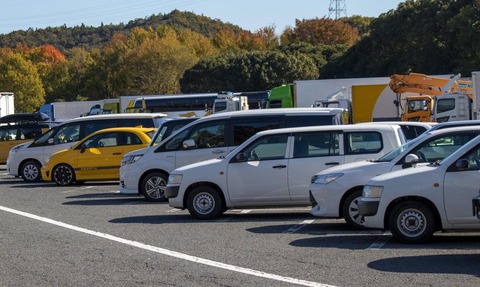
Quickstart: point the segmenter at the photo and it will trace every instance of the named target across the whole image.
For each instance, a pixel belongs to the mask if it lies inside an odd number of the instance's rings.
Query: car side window
[[[78,141],[80,136],[80,123],[76,123],[74,124],[67,124],[59,128],[56,134],[54,135],[53,140],[53,144],[60,144]]]
[[[115,132],[111,132],[109,133],[104,133],[96,135],[86,140],[84,144],[85,144],[87,148],[95,148],[110,147],[119,145],[119,143],[117,139],[119,138],[119,134]]]
[[[315,132],[313,133],[300,133],[295,135],[294,145],[294,149],[293,158],[299,158],[309,157],[326,156],[339,155],[339,132]]]
[[[251,144],[242,151],[248,161],[258,161],[271,160],[284,159],[287,145],[288,135],[284,134],[285,135],[271,135],[262,137],[258,139]]]
[[[279,117],[268,117],[270,118],[263,117],[258,118],[246,119],[233,119],[232,121],[233,141],[233,145],[236,146],[240,145],[253,135],[260,131],[280,128],[281,124],[280,121],[281,121]]]
[[[192,139],[195,143],[197,148],[204,148],[221,147],[225,146],[225,122],[221,121],[222,122],[216,122],[200,125],[194,127],[191,134],[190,133],[189,139]]]
[[[141,140],[136,134],[128,132],[129,133],[123,133],[123,141],[122,145],[137,145],[142,144],[142,142]]]
[[[419,159],[419,162],[434,162],[438,160],[441,160],[454,152],[470,140],[474,138],[477,134],[475,133],[467,132],[463,134],[448,135],[437,137],[424,143],[420,146],[410,152],[417,155]]]
[[[381,151],[383,147],[383,142],[381,134],[378,132],[370,132],[351,132],[345,133],[345,141],[346,149],[345,147],[346,154],[360,154],[373,153],[377,153]]]

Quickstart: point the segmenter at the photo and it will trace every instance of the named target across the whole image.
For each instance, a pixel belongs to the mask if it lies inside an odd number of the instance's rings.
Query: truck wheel
[[[343,204],[342,209],[342,213],[345,220],[347,224],[355,228],[364,228],[364,216],[359,215],[358,207],[358,203],[362,195],[362,190],[357,190],[352,193],[348,195]]]
[[[190,193],[187,198],[187,208],[190,214],[194,217],[198,219],[212,219],[217,217],[222,214],[224,210],[222,205],[222,201],[219,194],[216,190],[211,187],[207,186],[200,186],[193,189]]]
[[[75,181],[75,173],[73,169],[73,168],[68,165],[64,164],[60,164],[55,167],[54,168],[52,172],[52,178],[57,185],[64,186],[72,185]]]
[[[39,182],[41,179],[40,164],[37,162],[32,160],[25,163],[21,166],[20,173],[21,177],[27,182]]]
[[[167,177],[164,173],[158,172],[151,172],[143,178],[140,187],[140,193],[145,197],[147,201],[158,202],[167,201],[167,198],[165,196],[165,188],[167,181]]]
[[[399,204],[393,209],[389,217],[389,224],[393,237],[399,241],[405,243],[424,243],[430,239],[435,231],[435,219],[431,209],[422,203],[414,201],[407,201]]]

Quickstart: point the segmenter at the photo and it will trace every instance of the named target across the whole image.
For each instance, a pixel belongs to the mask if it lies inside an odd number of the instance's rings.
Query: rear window
[[[287,118],[286,125],[288,127],[292,127],[313,126],[319,126],[328,125],[343,124],[343,120],[342,115],[338,114],[336,115],[287,115],[286,118]]]
[[[346,149],[345,147],[346,154],[359,154],[372,153],[376,153],[380,152],[383,148],[383,143],[381,134],[377,132],[350,132],[345,134],[345,141]]]

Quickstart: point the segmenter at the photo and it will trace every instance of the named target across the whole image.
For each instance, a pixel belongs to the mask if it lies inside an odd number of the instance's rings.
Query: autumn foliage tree
[[[281,40],[282,44],[287,44],[303,42],[315,45],[321,44],[330,45],[335,45],[339,44],[344,45],[351,46],[359,40],[359,34],[357,29],[352,27],[344,21],[325,18],[315,18],[317,19],[305,20],[296,20],[295,27],[285,29],[281,36]]]
[[[0,51],[0,75],[0,86],[2,90],[12,92],[15,94],[15,102],[14,104],[16,113],[25,112],[35,112],[41,104],[43,104],[45,100],[45,91],[43,88],[41,79],[37,69],[33,63],[24,57],[22,53],[19,53],[7,48],[2,48]]]

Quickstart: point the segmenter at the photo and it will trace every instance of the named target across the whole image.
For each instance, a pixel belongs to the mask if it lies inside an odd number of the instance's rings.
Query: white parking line
[[[368,250],[378,250],[382,248],[390,239],[392,237],[388,236],[392,234],[389,232],[385,232],[382,236],[378,237],[367,249]]]
[[[61,222],[47,218],[1,206],[0,205],[0,210],[8,212],[36,220],[51,224],[72,230],[95,236],[135,247],[173,257],[201,264],[223,269],[269,279],[294,284],[305,286],[328,287],[333,287],[335,286],[320,283],[272,274],[247,268],[237,266],[214,261],[177,252],[145,244],[135,241],[125,239],[104,233],[94,231]]]
[[[314,220],[306,220],[298,224],[297,224],[293,226],[287,230],[282,233],[288,234],[292,234],[296,232],[305,226],[314,222]]]

